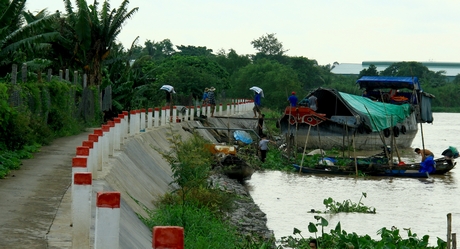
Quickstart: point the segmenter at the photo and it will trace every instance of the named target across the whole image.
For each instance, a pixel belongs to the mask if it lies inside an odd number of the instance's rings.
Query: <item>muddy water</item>
[[[446,241],[447,227],[447,214],[452,213],[452,233],[460,233],[460,165],[445,176],[433,176],[429,179],[417,179],[386,177],[378,177],[356,178],[348,176],[329,176],[309,175],[274,171],[258,172],[254,173],[251,179],[247,181],[247,185],[254,200],[267,215],[269,229],[273,230],[277,239],[291,235],[294,227],[300,229],[304,237],[315,236],[307,231],[309,222],[315,222],[314,214],[307,212],[313,209],[321,211],[326,210],[322,200],[330,197],[339,202],[347,200],[358,203],[363,192],[367,193],[367,198],[361,198],[364,205],[376,208],[376,214],[342,213],[334,215],[326,214],[320,214],[329,221],[329,226],[324,231],[330,231],[340,222],[343,230],[363,235],[367,234],[376,239],[380,239],[376,232],[383,227],[390,228],[394,226],[400,229],[401,234],[407,237],[403,228],[409,228],[421,238],[424,234],[430,236],[430,244],[435,244],[437,236]],[[437,156],[441,156],[442,152],[450,146],[454,146],[460,149],[460,114],[434,113],[434,125],[422,124],[424,146],[432,151]],[[420,160],[411,149],[399,150],[403,161]],[[411,147],[422,147],[422,134],[420,130]]]

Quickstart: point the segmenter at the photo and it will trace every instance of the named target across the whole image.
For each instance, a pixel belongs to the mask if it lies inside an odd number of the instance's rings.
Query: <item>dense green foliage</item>
[[[378,249],[400,248],[415,249],[424,249],[428,248],[437,249],[443,249],[447,248],[446,242],[437,237],[436,246],[429,246],[429,238],[428,234],[420,238],[409,229],[405,229],[407,232],[407,238],[405,238],[400,234],[400,230],[396,228],[388,229],[384,227],[377,232],[381,239],[379,240],[372,239],[369,235],[362,236],[355,233],[348,233],[341,229],[340,221],[333,230],[332,228],[329,233],[324,233],[324,228],[329,224],[327,220],[320,216],[313,216],[317,221],[316,223],[310,222],[308,226],[308,231],[316,236],[307,238],[303,237],[300,230],[294,227],[293,236],[282,237],[281,241],[284,247],[289,248],[310,248],[309,243],[311,239],[317,239],[318,243],[318,248],[333,248]],[[317,236],[318,228],[319,226],[321,229],[321,237]]]
[[[327,208],[326,212],[333,213],[347,212],[368,213],[376,213],[376,209],[374,208],[368,207],[364,205],[361,201],[363,196],[364,198],[368,197],[366,193],[362,193],[362,195],[358,203],[355,203],[350,200],[346,200],[342,202],[338,202],[334,200],[330,197],[326,199],[324,199],[323,203],[326,207]]]
[[[72,135],[81,132],[83,125],[78,117],[76,117],[76,109],[75,101],[72,94],[78,89],[71,85],[66,82],[52,81],[51,82],[35,84],[29,83],[15,85],[0,83],[0,158],[4,159],[0,161],[0,178],[2,178],[12,169],[16,169],[20,166],[18,159],[31,158],[31,152],[37,151],[38,147],[50,143],[54,138]],[[16,107],[9,102],[11,96],[16,96],[22,100],[22,104]]]

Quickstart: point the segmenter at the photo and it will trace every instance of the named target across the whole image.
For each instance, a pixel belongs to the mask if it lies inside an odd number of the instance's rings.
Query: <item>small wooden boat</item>
[[[421,163],[405,164],[391,166],[387,164],[371,163],[357,163],[357,172],[355,166],[345,165],[345,166],[321,164],[318,164],[313,167],[296,165],[298,164],[293,164],[294,169],[296,172],[300,172],[308,174],[318,174],[341,175],[356,175],[358,170],[358,175],[377,176],[385,176],[406,177],[425,178],[431,175],[443,175],[447,173],[455,167],[456,163],[452,160],[444,158],[434,159],[435,165],[435,170],[429,173],[428,174]]]
[[[233,145],[211,144],[206,144],[205,147],[214,155],[215,159],[213,165],[213,169],[218,169],[224,174],[228,176],[229,178],[234,179],[241,181],[250,178],[255,171],[253,167],[237,156],[237,147]]]

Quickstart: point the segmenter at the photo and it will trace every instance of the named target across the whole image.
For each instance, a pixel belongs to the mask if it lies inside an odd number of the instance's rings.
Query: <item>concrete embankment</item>
[[[132,136],[125,140],[120,150],[116,150],[113,155],[97,174],[97,179],[93,181],[93,204],[98,191],[117,191],[121,192],[120,223],[120,248],[152,248],[152,235],[150,229],[141,222],[136,214],[147,216],[145,210],[135,202],[135,199],[150,209],[154,208],[152,200],[172,190],[172,172],[169,164],[158,151],[166,152],[170,151],[171,132],[180,136],[182,140],[186,140],[192,135],[191,131],[196,127],[202,126],[200,121],[190,121],[151,129]],[[71,248],[72,239],[71,216],[71,188],[69,188],[64,197],[53,223],[47,236],[49,248]],[[258,120],[243,119],[210,118],[206,121],[213,127],[242,128],[254,127]],[[257,218],[261,220],[256,230],[262,228],[266,237],[270,235],[266,226],[265,214],[260,212]],[[216,142],[213,136],[205,129],[196,130],[209,141]],[[91,241],[94,241],[94,226],[95,208],[92,208],[93,222],[92,226]],[[253,113],[246,113],[243,117],[250,117]],[[243,215],[244,211],[237,215]]]

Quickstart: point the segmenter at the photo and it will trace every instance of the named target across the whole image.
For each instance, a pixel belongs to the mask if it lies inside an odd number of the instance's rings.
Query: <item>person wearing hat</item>
[[[291,107],[296,107],[298,102],[298,98],[296,97],[296,93],[293,91],[291,94],[291,95],[288,99],[289,102]]]
[[[207,95],[207,102],[210,104],[211,108],[211,117],[214,117],[214,113],[216,104],[215,97],[215,90],[217,90],[213,87],[211,87],[208,92]]]

